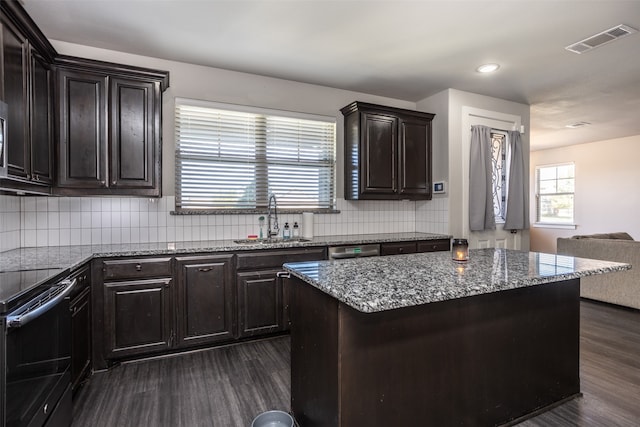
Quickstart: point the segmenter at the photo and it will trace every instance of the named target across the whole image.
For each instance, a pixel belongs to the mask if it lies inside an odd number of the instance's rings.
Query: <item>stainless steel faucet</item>
[[[275,194],[272,193],[269,197],[268,205],[267,226],[267,239],[278,236],[279,232],[278,218],[277,211],[277,202]],[[273,223],[273,229],[272,226],[272,216],[274,220]],[[273,212],[272,209],[272,200],[273,202]]]

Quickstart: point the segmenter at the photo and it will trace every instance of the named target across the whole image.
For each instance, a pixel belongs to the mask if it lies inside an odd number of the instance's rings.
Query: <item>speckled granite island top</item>
[[[463,264],[452,262],[450,252],[439,252],[342,260],[293,263],[284,264],[284,268],[295,276],[361,312],[370,313],[454,299],[600,274],[631,269],[631,265],[627,264],[542,253],[497,249],[471,249],[469,261]]]

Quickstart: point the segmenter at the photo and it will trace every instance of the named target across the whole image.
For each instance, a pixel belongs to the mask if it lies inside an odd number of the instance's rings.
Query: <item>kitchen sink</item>
[[[234,240],[234,243],[239,244],[264,244],[287,243],[291,243],[310,242],[312,239],[300,238],[293,238],[285,239],[278,237],[279,238],[260,239],[262,240],[254,239],[240,239]]]

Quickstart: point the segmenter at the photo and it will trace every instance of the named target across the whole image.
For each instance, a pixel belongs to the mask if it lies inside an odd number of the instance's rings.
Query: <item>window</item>
[[[574,223],[574,201],[575,179],[575,166],[572,162],[571,164],[566,164],[547,166],[540,166],[536,168],[536,198],[537,222],[547,224],[570,225]]]
[[[492,171],[493,202],[495,219],[496,223],[504,223],[506,212],[506,189],[507,185],[506,175],[507,171],[506,150],[507,133],[503,131],[492,130],[491,131],[491,149]]]
[[[176,141],[176,210],[201,210],[234,209],[249,210],[266,207],[270,193],[277,195],[278,207],[282,209],[334,209],[335,202],[335,119],[301,114],[180,99],[176,99],[175,123]]]

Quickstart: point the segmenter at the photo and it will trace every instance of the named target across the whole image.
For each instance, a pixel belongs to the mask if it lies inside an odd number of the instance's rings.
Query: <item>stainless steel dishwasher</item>
[[[364,245],[333,246],[328,248],[328,259],[340,259],[353,258],[377,256],[380,256],[380,244],[366,244]]]

